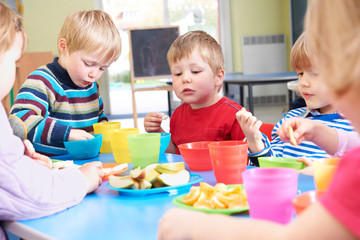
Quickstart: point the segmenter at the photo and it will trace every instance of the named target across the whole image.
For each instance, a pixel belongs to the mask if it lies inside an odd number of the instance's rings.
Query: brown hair
[[[309,45],[318,57],[320,70],[322,77],[337,96],[343,95],[348,90],[355,86],[360,87],[360,56],[359,52],[360,46],[360,0],[313,0],[306,15],[305,24],[305,28],[308,35]]]
[[[63,37],[66,41],[67,47],[70,54],[81,49],[87,53],[94,52],[102,57],[103,62],[113,62],[118,58],[121,52],[121,40],[120,35],[116,27],[109,14],[99,10],[90,10],[88,11],[77,11],[71,14],[66,18],[58,36],[58,41]]]
[[[314,55],[310,53],[310,52],[307,41],[306,34],[303,32],[296,41],[291,50],[290,61],[292,67],[294,71],[298,72],[303,71],[312,67],[314,58]]]
[[[180,60],[191,55],[193,51],[198,51],[204,61],[208,63],[212,70],[216,76],[220,70],[224,68],[224,60],[221,47],[218,43],[213,37],[206,33],[202,31],[192,31],[178,37],[171,45],[167,55],[168,62],[170,67],[175,63]]]
[[[1,2],[0,3],[0,55],[1,55],[11,48],[15,40],[16,34],[17,32],[21,32],[23,37],[23,51],[25,50],[26,46],[26,35],[24,30],[22,26],[22,18],[18,15],[13,12],[8,6]]]

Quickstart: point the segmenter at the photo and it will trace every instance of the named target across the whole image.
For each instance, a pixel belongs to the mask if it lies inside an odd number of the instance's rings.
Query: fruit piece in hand
[[[35,153],[35,150],[32,143],[27,139],[24,139],[23,142],[30,157],[31,156]]]

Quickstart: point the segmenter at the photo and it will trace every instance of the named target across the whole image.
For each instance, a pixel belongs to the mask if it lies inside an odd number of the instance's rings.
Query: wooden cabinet
[[[20,88],[27,77],[31,72],[35,70],[39,67],[48,63],[52,62],[54,57],[52,53],[53,52],[26,52],[21,57],[17,66],[16,73],[16,79],[13,88],[13,97],[14,99],[11,99],[11,95],[10,94],[3,99],[2,102],[7,113],[9,113],[11,106],[11,102],[15,100]]]

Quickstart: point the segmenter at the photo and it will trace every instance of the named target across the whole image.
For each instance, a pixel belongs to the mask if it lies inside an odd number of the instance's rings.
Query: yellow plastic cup
[[[110,131],[114,129],[120,129],[121,125],[121,123],[119,122],[99,122],[101,123],[97,123],[93,124],[94,132],[96,134],[102,134],[103,136],[103,140],[102,145],[100,151],[100,153],[110,153],[112,152],[110,140]]]
[[[333,176],[337,168],[340,158],[329,158],[325,159],[320,159],[316,160],[313,162],[314,176],[315,185],[317,190],[320,191],[326,191],[328,188],[333,178]]]
[[[134,168],[140,167],[143,168],[153,163],[158,163],[159,159],[160,147],[160,133],[143,133],[141,134],[135,134],[127,136],[129,147],[130,154],[131,158]]]
[[[120,129],[122,128],[118,129],[115,129],[110,131],[110,141],[113,155],[117,163],[131,163],[131,159],[127,137],[129,135],[136,134],[140,133],[138,128],[126,128]]]

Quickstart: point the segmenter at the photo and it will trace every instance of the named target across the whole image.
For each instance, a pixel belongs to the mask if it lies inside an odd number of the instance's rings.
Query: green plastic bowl
[[[270,168],[279,167],[288,168],[292,168],[296,170],[300,170],[306,167],[306,166],[304,163],[296,161],[296,159],[279,157],[259,157],[258,159],[260,167],[263,168]]]

